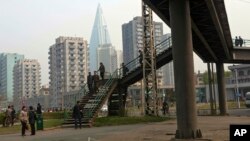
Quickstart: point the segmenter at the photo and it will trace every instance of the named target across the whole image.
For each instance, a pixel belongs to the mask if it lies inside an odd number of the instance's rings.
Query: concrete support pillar
[[[224,68],[223,63],[216,63],[217,75],[218,88],[219,100],[219,105],[220,115],[227,115],[227,107],[226,98],[227,100],[226,95],[225,81],[224,72]]]
[[[208,75],[209,89],[210,99],[210,103],[211,115],[216,115],[216,108],[215,110],[214,105],[215,101],[213,96],[212,81],[211,72],[210,63],[207,63],[208,71]]]
[[[187,139],[196,138],[201,136],[200,130],[197,130],[197,119],[195,95],[194,78],[193,48],[191,26],[190,10],[189,5],[189,0],[170,0],[170,20],[172,37],[173,53],[174,68],[175,82],[175,90],[177,106],[177,125],[176,138],[181,139]]]

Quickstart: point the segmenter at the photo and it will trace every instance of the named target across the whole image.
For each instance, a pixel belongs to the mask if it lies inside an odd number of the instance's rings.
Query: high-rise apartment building
[[[60,37],[56,39],[56,43],[50,47],[49,52],[49,67],[50,73],[49,71],[50,77],[49,75],[50,83],[50,94],[53,95],[52,105],[50,106],[57,108],[61,108],[64,103],[63,95],[64,95],[69,92],[74,91],[80,90],[84,85],[86,82],[87,75],[89,70],[89,55],[87,45],[87,41],[82,38],[78,37]]]
[[[13,69],[13,77],[14,89],[13,87],[14,95],[13,97],[15,106],[20,108],[22,104],[23,105],[25,100],[29,98],[34,97],[39,95],[39,91],[41,86],[41,70],[40,65],[38,61],[33,59],[22,59],[24,60],[19,60],[15,65]]]
[[[142,17],[136,17],[131,21],[129,21],[129,22],[122,25],[122,32],[123,50],[123,59],[125,64],[129,62],[139,56],[139,50],[142,50],[143,48],[143,24]],[[154,43],[155,45],[160,44],[163,33],[163,24],[160,22],[153,22],[154,30]]]
[[[126,23],[122,25],[122,32],[123,50],[123,59],[125,64],[138,57],[139,55],[139,50],[142,50],[143,48],[143,21],[142,17],[138,17],[140,16],[133,18],[133,20]],[[153,22],[154,30],[154,42],[155,46],[161,43],[163,32],[163,24],[160,22]],[[162,73],[160,69],[158,70],[157,71],[157,81],[158,85],[162,85]]]
[[[100,4],[99,3],[97,10],[94,23],[92,30],[92,34],[91,35],[89,48],[90,52],[90,70],[92,71],[97,70],[99,65],[97,59],[98,57],[97,52],[98,47],[105,44],[111,44],[109,33],[107,27],[104,16],[103,17],[103,12]]]
[[[16,64],[18,60],[20,60],[24,59],[24,55],[22,55],[14,53],[0,53],[0,95],[1,99],[5,101],[4,103],[2,100],[1,104],[13,101],[13,68],[15,64]],[[7,105],[2,105],[5,106]]]

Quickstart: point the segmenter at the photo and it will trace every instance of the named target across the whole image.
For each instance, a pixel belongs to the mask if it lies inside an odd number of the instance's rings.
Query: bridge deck
[[[232,42],[230,30],[227,18],[226,10],[225,9],[224,0],[206,0],[208,1],[200,0],[190,0],[190,13],[192,21],[192,26],[193,44],[194,50],[198,55],[204,62],[214,62],[221,61],[226,62],[233,59],[233,54],[231,51],[233,48],[233,42]],[[171,28],[170,21],[169,4],[169,0],[144,0],[145,3],[149,5],[154,12]]]

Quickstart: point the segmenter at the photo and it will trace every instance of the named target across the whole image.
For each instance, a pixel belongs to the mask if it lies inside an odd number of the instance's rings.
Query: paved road
[[[57,129],[46,131],[41,131],[37,132],[37,135],[33,136],[27,136],[23,137],[18,134],[4,135],[0,135],[0,141],[170,141],[174,136],[176,129],[176,120],[167,121],[158,123],[142,124],[132,125],[118,126],[104,127],[100,127],[86,128],[77,130],[73,129]],[[250,124],[250,118],[245,116],[201,116],[198,119],[198,128],[201,129],[204,139],[211,139],[214,141],[229,141],[229,124]],[[87,140],[90,136],[91,140]]]

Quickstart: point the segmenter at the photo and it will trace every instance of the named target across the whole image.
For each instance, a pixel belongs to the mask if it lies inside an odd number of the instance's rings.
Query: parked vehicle
[[[247,92],[246,94],[245,103],[247,108],[250,108],[250,92]]]

